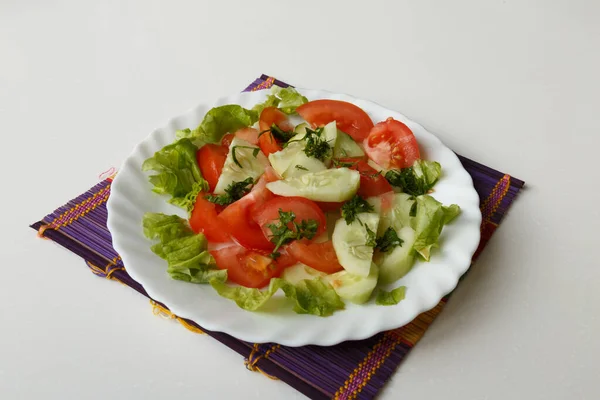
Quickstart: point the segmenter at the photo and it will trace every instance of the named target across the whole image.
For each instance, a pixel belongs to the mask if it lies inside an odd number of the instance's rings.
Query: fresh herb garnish
[[[243,146],[237,145],[239,146],[233,146],[231,152],[232,150],[232,158],[235,164],[239,166],[240,168],[244,168],[243,167],[238,160],[236,154],[236,149],[240,148],[253,149],[253,150],[252,154],[255,159],[260,151],[260,148],[256,147],[248,146]]]
[[[276,139],[283,143],[287,143],[296,133],[293,131],[285,131],[280,128],[275,124],[273,124],[270,128],[260,132],[259,137],[268,132],[272,133],[271,134],[271,140]]]
[[[279,222],[276,224],[270,224],[266,226],[271,230],[270,241],[276,244],[276,246],[270,256],[275,259],[281,255],[277,250],[283,245],[293,240],[298,240],[303,238],[312,239],[316,234],[318,227],[318,222],[315,220],[303,220],[299,223],[295,222],[296,215],[292,211],[286,212],[279,208]],[[292,228],[289,227],[291,223]]]
[[[333,161],[333,165],[338,168],[344,168],[342,167],[351,168],[357,165],[358,161],[348,162],[350,161],[342,161],[338,159],[334,159]]]
[[[306,145],[304,149],[305,154],[310,157],[313,157],[321,161],[323,161],[331,155],[332,151],[331,147],[326,140],[322,136],[324,129],[321,127],[314,130],[306,127],[306,133],[303,139],[306,141]]]
[[[345,202],[341,209],[341,215],[345,220],[347,224],[351,224],[357,217],[357,214],[365,212],[370,212],[374,211],[374,207],[361,197],[356,195],[349,201]]]
[[[295,165],[295,168],[299,170],[310,171],[307,168],[301,165]]]
[[[428,193],[433,187],[437,181],[441,172],[441,169],[438,163],[425,161],[417,161],[414,166],[398,170],[390,170],[385,175],[386,180],[392,185],[401,188],[403,192],[411,195],[418,196]]]
[[[375,232],[373,231],[365,224],[365,226],[364,224],[367,234],[367,239],[364,246],[375,247],[377,246],[377,241]]]
[[[220,205],[227,205],[232,203],[240,199],[249,192],[254,182],[253,178],[249,177],[243,181],[237,182],[233,182],[227,186],[224,194],[218,195],[208,195],[204,197],[211,202]]]
[[[402,246],[403,240],[399,238],[396,231],[392,227],[388,227],[388,229],[384,232],[383,236],[376,239],[376,248],[383,252],[387,252],[393,249],[398,246]]]
[[[409,216],[412,217],[416,217],[417,211],[417,202],[413,203],[409,212]]]

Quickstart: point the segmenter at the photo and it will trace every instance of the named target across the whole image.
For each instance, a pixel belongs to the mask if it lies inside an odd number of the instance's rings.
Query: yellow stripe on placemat
[[[275,78],[273,77],[268,77],[267,80],[266,80],[251,90],[252,92],[272,87],[275,81]]]
[[[160,316],[167,319],[175,319],[182,325],[187,329],[193,332],[201,334],[206,334],[202,330],[193,325],[192,325],[183,319],[179,317],[174,314],[169,310],[153,300],[150,300],[150,302],[153,307],[153,314]]]
[[[489,220],[494,214],[497,210],[507,194],[510,188],[511,184],[511,175],[505,174],[496,184],[492,190],[489,196],[483,202],[480,207],[482,214],[484,220]]]
[[[263,358],[266,359],[272,353],[277,350],[280,346],[279,344],[275,344],[270,347],[264,354],[260,354],[259,344],[255,343],[251,352],[244,362],[247,369],[254,372],[258,372],[267,377],[273,380],[279,380],[278,378],[267,373],[257,366],[258,361]]]
[[[69,225],[74,221],[84,216],[99,206],[107,201],[110,193],[110,186],[103,188],[96,193],[64,212],[58,217],[54,219],[51,223],[41,226],[38,231],[39,236],[43,237],[44,232],[48,229],[52,229],[57,230],[62,227]]]

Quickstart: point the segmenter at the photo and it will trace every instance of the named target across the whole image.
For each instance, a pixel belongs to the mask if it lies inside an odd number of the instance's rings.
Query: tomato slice
[[[293,131],[294,127],[289,121],[287,115],[275,107],[265,107],[261,113],[259,120],[260,131],[264,131],[269,130],[272,126],[274,124],[285,131]],[[281,150],[282,148],[271,132],[266,132],[259,136],[258,142],[259,146],[265,155],[267,155]]]
[[[265,169],[264,176],[267,182],[272,182],[283,179],[279,175],[273,168],[272,166],[267,166]]]
[[[318,225],[315,237],[326,230],[326,218],[323,212],[316,203],[308,199],[300,197],[276,197],[266,202],[252,214],[252,218],[262,229],[265,235],[269,236],[272,231],[268,228],[268,224],[275,223],[279,220],[279,210],[286,212],[292,211],[295,215],[295,222],[299,224],[304,220],[316,220]]]
[[[260,251],[272,251],[275,246],[264,234],[260,226],[252,220],[251,214],[254,209],[258,209],[273,196],[271,192],[266,189],[266,178],[261,178],[253,188],[250,193],[230,205],[218,215],[218,219],[227,226],[232,238],[240,245],[248,249]]]
[[[365,161],[361,159],[351,158],[345,158],[338,160],[352,170],[357,170],[360,174],[360,185],[357,194],[363,197],[367,197],[376,196],[393,191],[391,184],[386,180],[384,176],[372,167]]]
[[[298,107],[296,110],[300,116],[314,126],[323,126],[335,120],[339,129],[348,134],[356,141],[362,141],[368,136],[369,132],[373,127],[373,123],[368,115],[359,107],[351,103],[337,100],[314,100]]]
[[[316,202],[316,203],[324,212],[339,211],[343,205],[345,203],[343,202]]]
[[[210,242],[222,243],[230,241],[227,225],[223,224],[218,217],[217,210],[217,206],[204,198],[205,194],[206,193],[200,192],[197,197],[189,222],[192,229],[197,233],[203,233]]]
[[[314,243],[303,241],[293,241],[288,247],[288,252],[298,261],[320,271],[330,274],[337,272],[343,269],[338,260],[331,239],[330,241],[319,243]]]
[[[363,143],[365,151],[369,157],[379,165],[386,169],[399,168],[406,168],[412,166],[420,157],[419,147],[413,132],[405,124],[390,117],[390,118],[375,125]]]
[[[214,258],[219,269],[227,269],[228,273],[228,280],[243,286],[251,288],[261,288],[267,285],[272,277],[279,277],[286,265],[260,253],[245,248],[240,246],[235,245],[210,252]]]
[[[221,144],[227,148],[227,150],[228,150],[232,141],[234,137],[234,134],[230,133],[228,133],[223,136],[221,140]]]
[[[196,156],[197,161],[204,179],[208,182],[210,191],[212,192],[217,184],[219,178],[229,150],[224,146],[213,144],[206,144],[197,151]]]
[[[249,127],[245,127],[247,128],[238,129],[240,130],[236,131],[234,135],[239,138],[248,142],[254,145],[257,145],[259,141],[259,133],[257,129]]]

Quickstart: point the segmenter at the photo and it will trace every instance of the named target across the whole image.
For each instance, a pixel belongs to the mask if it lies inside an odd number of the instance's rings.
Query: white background
[[[137,142],[168,119],[199,103],[238,91],[263,72],[300,86],[345,92],[381,103],[423,124],[456,151],[527,181],[527,186],[476,265],[434,325],[385,388],[382,399],[590,399],[600,397],[598,381],[600,274],[597,252],[600,227],[598,173],[600,70],[600,3],[593,0],[519,1],[515,0],[395,1],[105,1],[93,6],[83,1],[0,0],[0,93],[2,228],[0,232],[0,399],[148,399],[247,398],[260,400],[303,397],[288,386],[244,369],[242,358],[208,337],[192,334],[177,324],[154,316],[146,299],[126,287],[93,276],[79,258],[48,241],[39,240],[28,225],[95,183],[100,172],[120,164]]]

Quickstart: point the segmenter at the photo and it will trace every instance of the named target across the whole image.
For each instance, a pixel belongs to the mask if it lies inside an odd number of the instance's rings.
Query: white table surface
[[[0,399],[175,399],[220,398],[275,399],[304,397],[286,385],[245,370],[242,357],[209,338],[191,333],[177,324],[154,316],[146,299],[124,286],[94,277],[79,258],[48,241],[38,239],[28,225],[95,183],[100,172],[120,164],[137,142],[168,119],[198,103],[240,90],[263,72],[300,86],[340,91],[379,102],[422,123],[456,151],[525,180],[527,185],[477,264],[438,319],[385,388],[381,399],[600,399],[598,359],[600,348],[598,233],[600,227],[598,173],[600,89],[600,3],[592,0],[519,1],[515,0],[287,2],[277,1],[104,1],[92,6],[80,1],[1,0],[0,5],[0,125],[4,141],[1,154],[3,227],[0,233],[1,266],[0,287]]]

